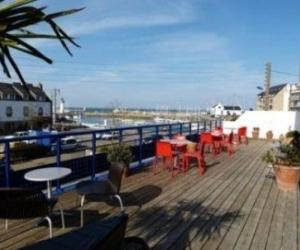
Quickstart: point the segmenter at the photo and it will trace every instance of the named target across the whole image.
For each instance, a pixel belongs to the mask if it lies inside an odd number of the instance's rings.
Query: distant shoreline
[[[114,118],[125,119],[136,119],[151,120],[155,118],[155,115],[149,114],[141,114],[123,113],[117,113],[111,114],[113,113],[94,112],[84,112],[84,116],[90,116],[107,118],[114,119]]]

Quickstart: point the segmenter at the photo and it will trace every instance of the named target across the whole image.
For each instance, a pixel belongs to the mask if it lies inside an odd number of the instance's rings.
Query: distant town
[[[119,125],[124,121],[131,124],[140,125],[151,122],[166,122],[195,121],[217,117],[221,117],[226,120],[236,120],[244,111],[241,106],[237,105],[224,104],[220,102],[211,107],[204,109],[176,109],[172,109],[165,107],[159,107],[151,109],[139,109],[127,108],[115,105],[114,107],[106,108],[70,107],[65,107],[65,99],[55,100],[51,99],[44,90],[42,84],[28,84],[33,99],[29,99],[28,95],[20,83],[2,83],[0,85],[0,134],[4,135],[16,132],[30,129],[53,128],[61,130],[62,128],[67,130],[80,127],[101,126],[95,122],[88,122],[94,119],[101,118],[103,123],[101,127],[107,126],[107,120],[120,120]],[[285,83],[280,85],[270,86],[268,93],[268,101],[266,105],[266,91],[262,91],[256,95],[256,107],[252,110],[287,111],[295,111],[300,109],[300,85]]]

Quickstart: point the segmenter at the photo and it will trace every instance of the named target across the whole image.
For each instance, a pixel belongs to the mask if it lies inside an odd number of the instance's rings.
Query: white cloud
[[[79,18],[80,20],[75,23],[67,24],[68,30],[70,30],[71,34],[76,36],[83,35],[92,34],[96,32],[105,30],[144,27],[172,25],[191,22],[200,17],[198,11],[192,3],[193,2],[187,0],[183,1],[173,0],[163,0],[149,1],[145,0],[141,1],[107,1],[101,2],[89,1],[86,9]]]
[[[227,44],[227,40],[223,37],[220,36],[215,33],[209,32],[179,32],[174,34],[169,35],[157,41],[154,45],[156,50],[157,50],[161,53],[171,53],[172,55],[177,54],[186,55],[192,53],[192,54],[199,53],[203,56],[204,52],[205,54],[209,53],[211,55],[212,52],[217,51],[219,53],[226,48]]]
[[[173,16],[153,15],[155,16],[151,16],[119,17],[111,17],[100,20],[84,22],[70,28],[70,34],[77,36],[87,35],[95,32],[100,31],[111,29],[116,29],[129,28],[140,27],[155,26],[172,25],[181,23],[187,20]]]

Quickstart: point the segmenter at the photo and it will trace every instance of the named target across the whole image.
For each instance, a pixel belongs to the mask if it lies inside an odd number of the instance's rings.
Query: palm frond
[[[52,60],[47,57],[42,53],[38,50],[34,48],[34,47],[20,39],[12,35],[6,34],[5,38],[10,39],[8,40],[16,42],[16,44],[21,46],[27,49],[29,53],[30,54],[43,60],[50,64],[52,63]],[[9,47],[14,47],[11,45],[6,46]],[[15,46],[14,46],[15,49],[17,47]]]
[[[8,11],[12,9],[26,5],[27,5],[36,1],[38,0],[15,0],[15,1],[11,3],[6,5],[6,6],[1,7],[0,12],[1,15],[2,13],[3,12]]]
[[[45,11],[47,7],[37,7],[30,5],[38,0],[15,0],[5,5],[3,5],[4,0],[0,0],[0,64],[2,67],[4,74],[11,79],[10,66],[18,77],[29,95],[31,95],[27,87],[26,82],[16,62],[12,56],[10,50],[15,50],[40,59],[50,64],[52,63],[52,60],[39,50],[30,44],[30,39],[54,39],[59,41],[62,46],[67,52],[68,54],[72,55],[71,51],[69,48],[69,44],[80,47],[74,40],[74,38],[68,35],[54,20],[58,18],[73,14],[82,10],[85,8],[71,9],[47,14]],[[44,23],[50,26],[53,33],[37,33],[30,30],[31,27],[39,25],[40,23]]]
[[[32,98],[32,96],[29,90],[25,80],[23,77],[23,76],[18,66],[11,55],[9,49],[7,47],[3,47],[3,50],[2,50],[4,54],[10,63],[16,73],[22,84],[25,90],[29,95],[30,98]]]

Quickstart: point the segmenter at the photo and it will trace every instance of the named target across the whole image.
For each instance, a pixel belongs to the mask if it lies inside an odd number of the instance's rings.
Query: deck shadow
[[[136,217],[136,223],[131,227],[143,233],[143,237],[146,241],[150,242],[156,238],[158,227],[161,235],[167,235],[167,237],[163,237],[160,239],[158,248],[170,247],[172,246],[177,248],[175,249],[189,249],[190,243],[194,237],[196,237],[201,240],[207,240],[213,237],[220,235],[221,228],[227,227],[235,220],[239,220],[242,216],[239,210],[233,211],[227,211],[221,212],[217,209],[209,206],[203,206],[201,202],[189,201],[181,201],[171,207],[158,206],[147,209],[139,211]]]
[[[69,209],[71,210],[66,210],[64,211],[65,215],[65,220],[66,228],[71,227],[80,227],[80,210],[74,209]],[[84,209],[84,223],[87,224],[91,222],[96,220],[100,220],[108,216],[110,214],[108,213],[101,213],[101,211],[96,210]],[[53,219],[53,227],[60,228],[61,228],[61,222],[60,215],[56,215]],[[47,226],[47,222],[44,222],[40,225],[44,225]]]
[[[121,192],[120,195],[122,199],[123,203],[125,207],[132,206],[136,206],[140,207],[156,198],[157,197],[162,193],[162,189],[160,187],[153,185],[146,185],[129,192]],[[113,198],[105,197],[97,195],[91,195],[86,197],[86,201],[89,202],[104,202],[109,205],[113,207],[119,207],[119,204],[117,200]]]

